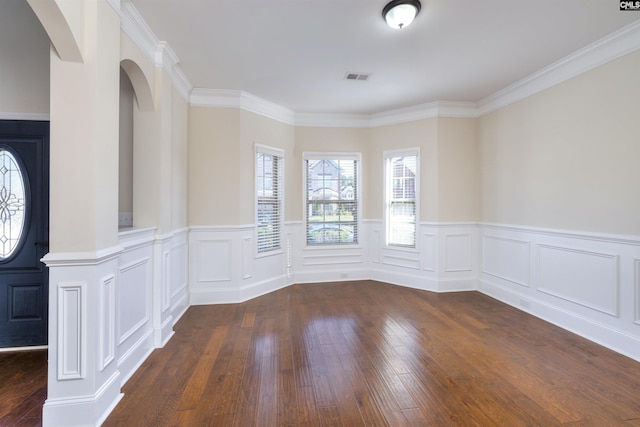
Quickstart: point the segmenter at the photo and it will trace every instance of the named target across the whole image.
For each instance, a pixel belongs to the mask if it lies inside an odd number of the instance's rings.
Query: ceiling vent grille
[[[362,81],[367,81],[371,76],[371,74],[361,73],[357,73],[348,72],[345,76],[345,80]]]

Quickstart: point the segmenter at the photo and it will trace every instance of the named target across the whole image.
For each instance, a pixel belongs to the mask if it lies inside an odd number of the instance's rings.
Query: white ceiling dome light
[[[421,8],[421,4],[419,0],[393,0],[383,8],[382,15],[385,20],[390,27],[396,29],[401,29],[410,25],[418,14]]]

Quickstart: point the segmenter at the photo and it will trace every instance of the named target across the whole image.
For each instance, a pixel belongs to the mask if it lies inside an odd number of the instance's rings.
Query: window
[[[306,237],[308,245],[321,245],[354,244],[358,243],[358,216],[359,208],[358,195],[360,154],[334,154],[304,153],[304,166],[306,177]]]
[[[384,152],[386,177],[385,188],[386,204],[385,208],[386,226],[386,245],[416,248],[416,231],[418,183],[418,150],[413,150]]]
[[[283,155],[282,151],[256,144],[256,198],[257,248],[258,253],[263,253],[281,249],[281,229],[283,209],[283,179],[282,175],[283,167]]]
[[[0,148],[0,260],[4,260],[10,257],[16,251],[25,227],[25,189],[24,172],[20,167],[17,160],[11,152],[3,148]]]

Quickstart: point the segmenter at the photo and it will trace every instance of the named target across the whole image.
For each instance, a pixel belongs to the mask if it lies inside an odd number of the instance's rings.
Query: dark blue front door
[[[0,347],[15,347],[47,344],[48,290],[48,271],[40,260],[48,251],[49,191],[49,123],[38,121],[0,121]]]

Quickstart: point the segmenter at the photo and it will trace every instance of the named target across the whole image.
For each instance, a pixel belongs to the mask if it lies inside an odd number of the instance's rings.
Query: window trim
[[[362,216],[362,200],[361,196],[362,192],[362,156],[360,152],[303,152],[302,157],[302,170],[303,174],[302,189],[303,234],[302,232],[303,248],[306,250],[320,250],[344,248],[360,248],[362,236],[361,232]],[[356,187],[355,198],[357,205],[356,213],[357,217],[355,222],[356,226],[356,230],[357,242],[351,243],[329,244],[308,244],[307,235],[307,208],[308,196],[307,192],[308,172],[306,165],[307,160],[345,160],[356,161],[357,165],[355,178],[357,183]]]
[[[284,223],[285,197],[285,152],[281,149],[256,143],[254,147],[254,153],[253,157],[254,163],[254,219],[255,223],[254,232],[255,244],[253,245],[255,258],[259,258],[276,255],[284,253],[283,243]],[[257,185],[258,177],[257,154],[265,154],[278,158],[278,172],[279,176],[278,183],[278,199],[280,203],[279,229],[278,242],[279,247],[263,251],[259,251],[258,244],[258,204]]]
[[[420,149],[417,147],[413,148],[392,150],[387,150],[383,152],[383,186],[384,190],[383,199],[384,246],[387,249],[399,250],[411,252],[419,252],[420,242],[420,181]],[[394,244],[389,243],[390,232],[389,231],[390,223],[389,212],[392,181],[390,178],[390,163],[392,158],[399,157],[406,157],[409,156],[416,156],[415,187],[415,237],[414,246]]]

